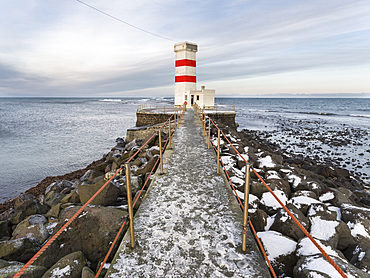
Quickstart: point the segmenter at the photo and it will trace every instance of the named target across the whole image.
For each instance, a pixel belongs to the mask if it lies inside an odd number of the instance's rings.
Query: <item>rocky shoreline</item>
[[[314,159],[286,152],[276,144],[258,136],[259,132],[248,130],[238,131],[218,123],[233,145],[243,156],[266,182],[273,191],[340,267],[348,274],[358,277],[369,277],[370,271],[370,194],[361,178],[353,176],[348,170],[338,167],[335,163],[316,161]],[[250,205],[249,214],[278,277],[313,277],[314,273],[322,277],[334,277],[338,274],[335,270],[324,258],[317,249],[298,227],[266,188],[259,180],[256,175],[252,172],[249,200]],[[244,200],[244,186],[245,164],[228,142],[224,141],[221,144],[223,162],[232,182],[236,188],[236,194]],[[218,142],[215,127],[212,131],[214,143]]]
[[[291,153],[286,153],[278,145],[260,137],[257,132],[248,130],[238,131],[219,122],[219,125],[237,149],[252,165],[304,226],[343,269],[356,277],[368,277],[370,270],[370,196],[361,180],[355,177],[347,170],[328,163],[323,163],[300,155],[296,156]],[[101,187],[122,164],[138,150],[145,140],[134,140],[126,143],[123,138],[117,138],[115,147],[100,160],[95,161],[85,168],[65,175],[46,178],[37,185],[12,200],[0,205],[0,277],[12,277],[71,216]],[[113,180],[97,199],[90,205],[34,264],[30,270],[21,277],[57,277],[93,277],[120,226],[127,216],[127,200],[125,190],[125,175],[121,174]],[[333,277],[325,268],[312,270],[312,265],[322,262],[322,257],[277,203],[256,176],[252,175],[249,213],[251,219],[279,277],[310,277],[309,273],[315,272],[323,277]],[[134,200],[158,158],[158,138],[154,137],[135,158],[131,167]],[[243,199],[245,164],[227,142],[221,142],[222,158],[228,173],[237,189],[237,195]],[[211,131],[216,137],[216,129]]]

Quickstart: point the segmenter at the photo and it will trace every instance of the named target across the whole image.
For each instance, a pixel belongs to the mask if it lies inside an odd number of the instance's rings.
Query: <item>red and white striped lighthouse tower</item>
[[[175,75],[175,106],[180,106],[186,101],[188,104],[188,108],[194,104],[194,99],[188,99],[191,98],[190,93],[192,91],[196,91],[196,53],[198,49],[197,44],[186,42],[175,44],[174,49],[176,56],[175,66],[176,70]]]

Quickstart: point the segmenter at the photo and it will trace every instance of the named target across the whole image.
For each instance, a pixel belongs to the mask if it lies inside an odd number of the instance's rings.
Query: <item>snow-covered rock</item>
[[[268,257],[276,273],[280,277],[293,276],[293,269],[296,263],[297,259],[295,253],[297,242],[275,231],[266,231],[264,232],[258,232],[257,234],[261,241],[266,251]]]

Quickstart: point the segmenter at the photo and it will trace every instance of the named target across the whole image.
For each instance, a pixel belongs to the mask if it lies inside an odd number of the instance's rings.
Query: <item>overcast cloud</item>
[[[0,96],[120,96],[159,95],[172,96],[174,89],[174,57],[173,46],[176,42],[189,41],[198,43],[197,64],[198,84],[216,89],[216,95],[241,96],[284,93],[297,94],[333,94],[370,92],[370,1],[343,1],[255,0],[201,1],[149,0],[122,1],[114,0],[88,0],[84,2],[131,24],[169,39],[164,39],[142,32],[98,12],[74,0],[55,1],[19,0],[0,0]]]

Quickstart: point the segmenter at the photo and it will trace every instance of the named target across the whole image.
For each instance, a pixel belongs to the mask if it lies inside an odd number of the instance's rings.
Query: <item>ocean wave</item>
[[[325,112],[299,112],[297,113],[301,114],[316,115],[331,116],[336,115],[335,113]]]
[[[145,99],[141,99],[138,101],[145,102],[146,102],[150,100],[151,99],[147,98]]]
[[[101,99],[98,101],[107,102],[120,102],[123,100],[119,99]]]
[[[349,114],[349,116],[354,117],[361,117],[370,118],[370,115],[365,115],[353,114]]]

